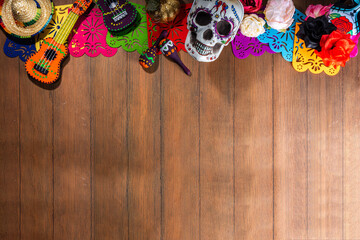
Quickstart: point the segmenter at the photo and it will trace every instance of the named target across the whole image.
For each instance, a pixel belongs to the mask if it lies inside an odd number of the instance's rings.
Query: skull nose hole
[[[213,34],[212,30],[209,29],[205,31],[203,35],[203,38],[206,40],[211,40],[213,36]]]

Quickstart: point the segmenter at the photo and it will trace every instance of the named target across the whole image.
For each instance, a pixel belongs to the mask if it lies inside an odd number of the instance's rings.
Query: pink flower
[[[245,13],[254,13],[260,10],[260,9],[262,5],[262,0],[240,0],[243,5]]]
[[[295,12],[295,7],[292,1],[293,0],[269,0],[266,7],[264,11],[267,23],[271,28],[278,30],[284,30],[290,27],[293,22],[294,21],[293,16]]]
[[[320,4],[316,4],[318,5],[309,5],[305,13],[307,16],[305,20],[307,20],[308,17],[316,18],[324,15],[328,15],[330,9],[333,5],[324,6]]]
[[[353,35],[349,38],[356,44],[353,50],[350,54],[351,59],[352,58],[357,56],[358,52],[358,47],[357,47],[360,35],[360,34],[356,35]]]

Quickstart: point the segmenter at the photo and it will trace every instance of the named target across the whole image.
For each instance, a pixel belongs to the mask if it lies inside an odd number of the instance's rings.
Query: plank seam
[[[129,106],[129,78],[129,73],[130,69],[129,64],[129,53],[126,53],[127,62],[127,66],[126,68],[127,70],[125,74],[126,74],[126,92],[126,132],[126,137],[127,165],[126,187],[126,202],[127,206],[128,222],[128,239],[130,239],[130,220],[129,193],[129,181],[130,167],[130,163],[129,144],[129,113],[130,115]]]
[[[236,106],[235,108],[236,98],[236,91],[235,70],[236,68],[234,58],[233,59],[233,67],[234,65],[233,74],[233,90],[234,88],[233,97],[233,199],[234,197],[233,202],[233,235],[235,240],[236,232],[236,219],[235,215],[236,203],[236,194],[235,181],[236,177],[235,164],[235,123],[235,112]]]
[[[19,83],[18,90],[19,95],[18,110],[19,118],[18,122],[19,136],[18,142],[19,140],[19,150],[18,154],[19,170],[19,239],[21,239],[21,227],[22,221],[21,196],[21,184],[22,180],[21,175],[22,171],[21,170],[21,88],[20,90],[21,87],[20,66],[21,68],[20,63],[21,65],[19,58],[18,59],[18,85]]]
[[[309,90],[308,86],[309,82],[309,74],[307,71],[306,76],[306,122],[306,140],[307,138],[306,145],[306,192],[306,235],[308,239],[309,237],[309,190],[309,140],[310,142],[309,137]],[[320,95],[319,93],[319,97],[320,99]],[[321,155],[321,150],[320,153]],[[320,159],[321,161],[321,156]]]
[[[274,85],[275,84],[274,77],[274,63],[275,65],[274,59],[274,55],[272,55],[272,116],[273,114],[272,121],[273,121],[272,126],[272,136],[273,134],[272,141],[272,165],[272,171],[273,179],[272,177],[273,185],[273,240],[275,240],[275,105],[274,90],[275,92]]]
[[[88,64],[90,76],[89,79],[90,83],[89,84],[89,88],[90,108],[90,114],[89,112],[90,117],[89,121],[90,139],[89,137],[90,145],[90,174],[90,223],[90,240],[92,240],[94,237],[94,195],[93,191],[94,191],[93,185],[94,165],[93,167],[94,162],[93,147],[92,143],[93,143],[92,122],[92,112],[93,114],[92,105],[92,73],[91,68],[92,62],[92,58],[89,58],[89,64]]]
[[[342,106],[341,104],[342,112],[342,238],[345,239],[346,235],[345,230],[344,207],[345,199],[344,186],[345,168],[344,164],[345,162],[345,152],[344,148],[345,143],[344,132],[344,116],[345,118],[344,111],[345,102],[344,93],[344,79],[343,72],[342,70],[341,77],[341,87],[342,97],[341,95],[342,101]],[[357,71],[355,72],[358,72],[358,68]]]
[[[155,164],[156,174],[155,178],[157,179],[156,183],[154,185],[154,209],[156,209],[156,211],[160,211],[160,230],[159,228],[155,229],[159,236],[159,240],[163,239],[163,185],[162,181],[163,177],[162,178],[163,170],[163,158],[164,160],[163,154],[164,150],[163,149],[163,129],[162,102],[163,102],[162,98],[163,94],[162,93],[163,89],[162,80],[162,74],[163,74],[162,70],[163,68],[162,67],[159,75],[160,79],[160,83],[155,85],[156,87],[159,91],[159,117],[159,138],[160,136],[159,143],[159,150],[160,152],[159,159]],[[160,192],[160,209],[158,209],[157,201],[158,191],[157,193],[158,189]],[[159,62],[160,60],[159,65],[161,64],[161,60],[160,56],[158,60]],[[158,212],[154,214],[156,215],[155,216],[159,217]],[[157,184],[160,184],[159,189],[157,188]],[[156,178],[159,177],[159,179]],[[154,86],[153,84],[152,87]],[[156,222],[158,221],[157,219]]]
[[[52,133],[53,131],[52,138],[52,167],[53,175],[52,173],[53,193],[53,200],[52,198],[53,206],[53,210],[52,217],[53,225],[52,229],[53,233],[53,239],[55,239],[55,163],[54,165],[55,161],[54,144],[55,133],[54,126],[54,112],[55,114],[54,107],[54,102],[55,96],[54,98],[55,92],[51,92],[52,104]]]
[[[198,126],[199,130],[198,134],[198,159],[198,172],[199,178],[198,176],[199,193],[198,191],[199,197],[198,203],[199,207],[199,240],[201,240],[201,82],[200,78],[201,74],[200,75],[201,69],[201,67],[199,63],[198,66],[198,99],[199,97],[198,104]]]
[[[163,168],[164,162],[164,153],[163,126],[163,81],[162,83],[163,78],[162,77],[164,73],[163,69],[163,63],[162,58],[159,58],[160,63],[159,64],[161,68],[160,75],[160,240],[163,240],[164,232],[165,231],[164,226],[164,200],[163,196],[164,186]]]

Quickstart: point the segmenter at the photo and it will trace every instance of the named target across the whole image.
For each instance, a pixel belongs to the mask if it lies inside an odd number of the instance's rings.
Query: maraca
[[[147,68],[151,67],[155,62],[156,54],[157,50],[158,49],[153,46],[142,53],[139,58],[139,62],[142,67]]]
[[[185,66],[179,57],[177,52],[175,44],[169,39],[164,39],[160,41],[159,46],[160,50],[164,56],[168,57],[179,65],[187,75],[191,75],[191,73],[189,69]]]
[[[167,36],[168,33],[165,29],[160,35],[152,47],[151,47],[145,51],[140,55],[139,60],[140,65],[144,67],[144,68],[148,68],[152,66],[155,62],[156,57],[158,49],[159,42],[164,38]]]

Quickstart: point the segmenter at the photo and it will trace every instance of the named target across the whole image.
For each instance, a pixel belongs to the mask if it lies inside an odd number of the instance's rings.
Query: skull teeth
[[[197,52],[201,55],[205,56],[210,54],[212,50],[212,47],[207,46],[196,40],[194,44],[194,46]]]

